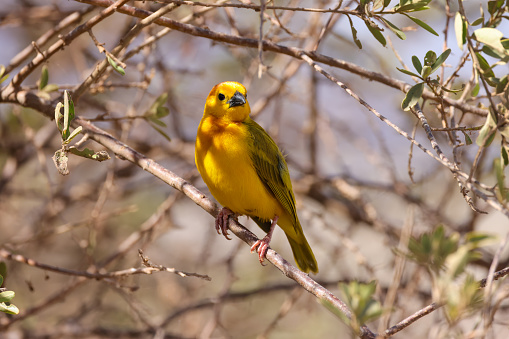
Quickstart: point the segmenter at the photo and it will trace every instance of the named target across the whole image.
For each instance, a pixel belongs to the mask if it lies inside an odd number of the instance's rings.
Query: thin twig
[[[395,325],[387,329],[384,333],[384,337],[389,337],[399,332],[421,318],[444,306],[444,304],[438,303],[432,303],[427,306],[421,309],[410,316],[401,321]],[[492,278],[493,280],[497,280],[508,275],[509,275],[509,267],[504,268],[504,269],[494,273],[493,275],[479,281],[479,288],[485,288],[487,279]]]
[[[95,7],[90,6],[80,11],[75,11],[66,17],[56,25],[50,29],[36,40],[35,44],[40,47],[45,45],[49,40],[66,28],[80,21],[83,17],[85,15],[92,11]],[[9,65],[6,66],[5,73],[8,73],[21,64],[24,60],[30,56],[34,49],[34,45],[30,44],[10,60]]]
[[[207,280],[211,280],[210,276],[194,273],[190,273],[162,266],[154,267],[130,268],[128,269],[103,273],[96,273],[88,271],[80,271],[63,268],[42,263],[18,254],[14,254],[4,249],[0,249],[0,257],[26,264],[30,266],[61,274],[96,279],[102,279],[122,277],[138,274],[151,274],[155,272],[167,272],[176,274],[182,277],[192,276]]]
[[[20,70],[12,80],[8,89],[4,90],[8,93],[20,86],[21,84],[40,64],[72,42],[76,38],[111,15],[121,6],[128,2],[130,0],[119,0],[113,3],[113,1],[106,6],[107,8],[81,25],[72,30],[72,31],[64,36],[59,37],[59,40],[49,47],[46,51],[41,54],[39,54],[27,65]]]
[[[404,82],[387,76],[377,72],[370,71],[353,63],[348,62],[321,54],[295,47],[290,47],[277,44],[271,41],[263,40],[263,50],[288,55],[295,58],[301,59],[301,55],[305,54],[314,61],[338,68],[343,69],[355,74],[400,90],[405,92],[412,86]],[[208,29],[187,24],[164,17],[165,18],[159,18],[153,22],[155,23],[190,35],[202,37],[212,40],[252,48],[258,48],[258,39],[245,38],[212,31]],[[460,109],[464,112],[469,112],[478,115],[487,116],[488,111],[456,100],[448,98],[443,98],[445,104],[454,106]],[[125,5],[117,9],[118,12],[137,17],[144,18],[152,14],[152,12]],[[102,7],[106,7],[111,4],[112,0],[76,0],[76,1]],[[436,100],[435,94],[425,88],[423,93],[423,97],[429,99]]]

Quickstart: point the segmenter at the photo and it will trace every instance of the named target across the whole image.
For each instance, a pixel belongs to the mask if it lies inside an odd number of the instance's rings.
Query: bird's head
[[[246,88],[241,83],[229,81],[218,84],[212,88],[207,98],[204,111],[205,115],[211,115],[217,118],[235,122],[242,122],[250,115],[250,107],[247,98]]]

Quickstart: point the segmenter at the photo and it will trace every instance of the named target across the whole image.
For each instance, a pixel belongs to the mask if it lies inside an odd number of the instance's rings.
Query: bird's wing
[[[248,119],[243,123],[246,125],[251,136],[251,144],[248,148],[250,153],[250,157],[252,161],[259,178],[265,186],[281,204],[286,212],[294,219],[294,226],[297,222],[297,215],[296,211],[295,200],[292,189],[291,181],[287,165],[283,155],[276,144],[264,129],[253,120]]]

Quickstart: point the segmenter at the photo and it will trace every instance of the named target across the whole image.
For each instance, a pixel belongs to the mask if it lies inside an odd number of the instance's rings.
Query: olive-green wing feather
[[[250,151],[250,157],[257,173],[259,177],[265,186],[281,204],[283,207],[294,220],[294,226],[297,222],[297,215],[296,211],[295,200],[292,189],[291,181],[287,165],[283,155],[276,144],[263,128],[254,121],[248,118],[244,123],[247,126],[251,136],[252,147],[249,147]]]
[[[293,225],[298,238],[287,235],[296,262],[300,269],[306,272],[318,273],[318,266],[313,253],[304,235],[297,217],[295,202],[289,173],[286,162],[281,152],[275,143],[265,131],[262,127],[249,118],[244,123],[247,127],[251,135],[249,148],[251,160],[258,176],[267,189],[280,203],[288,214],[293,220]],[[251,217],[264,231],[268,232],[271,224],[270,221],[262,220],[256,217]]]

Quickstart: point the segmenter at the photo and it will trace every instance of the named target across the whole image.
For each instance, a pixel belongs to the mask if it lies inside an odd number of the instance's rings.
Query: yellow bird
[[[293,192],[288,168],[284,157],[276,144],[263,128],[249,117],[250,107],[247,98],[246,88],[240,83],[227,81],[213,87],[207,98],[202,119],[198,128],[195,149],[195,160],[198,170],[213,196],[223,207],[215,222],[217,233],[222,234],[228,239],[228,216],[248,215],[268,234],[262,240],[257,241],[250,250],[257,250],[261,264],[268,248],[275,225],[279,225],[285,233],[292,249],[296,263],[302,271],[317,273],[318,267],[315,257],[305,237],[296,212],[295,198]]]

